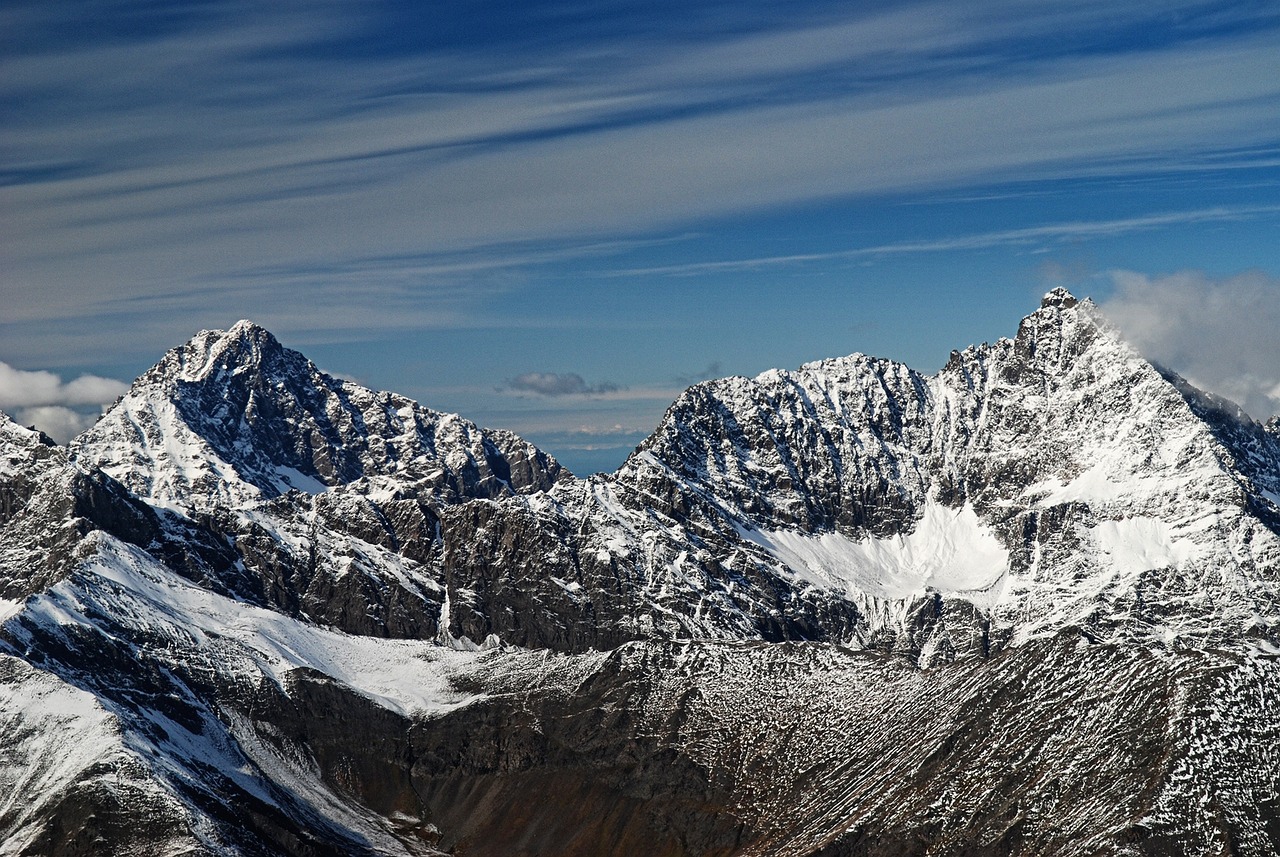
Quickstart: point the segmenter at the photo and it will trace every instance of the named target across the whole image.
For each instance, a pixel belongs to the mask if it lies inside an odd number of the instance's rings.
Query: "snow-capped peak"
[[[202,330],[183,346],[173,350],[149,373],[167,377],[176,375],[180,380],[195,382],[203,380],[220,371],[244,371],[263,366],[286,356],[286,351],[269,331],[247,320],[240,320],[228,330]],[[287,353],[300,358],[296,353]]]
[[[538,853],[614,852],[889,853],[907,843],[941,842],[953,853],[1273,854],[1280,718],[1280,421],[1264,427],[1137,355],[1088,301],[1054,289],[1011,338],[958,351],[936,376],[862,354],[694,385],[617,474],[575,481],[521,439],[329,376],[250,321],[200,334],[165,356],[68,453],[0,415],[0,712],[8,752],[0,755],[2,853],[433,854],[467,849],[496,854],[530,842]],[[546,813],[562,797],[582,811]]]
[[[705,382],[685,391],[618,477],[639,484],[648,496],[671,496],[673,489],[652,484],[669,477],[688,498],[708,498],[803,581],[841,591],[862,580],[862,598],[882,599],[885,587],[869,570],[879,561],[899,580],[933,580],[914,594],[955,596],[1008,619],[1021,635],[1076,622],[1111,623],[1136,601],[1180,617],[1170,634],[1267,615],[1279,627],[1280,615],[1271,604],[1280,549],[1270,509],[1280,497],[1280,446],[1263,431],[1218,425],[1192,395],[1126,343],[1093,303],[1056,288],[1020,324],[1015,338],[957,351],[939,374],[927,377],[895,362],[857,355],[805,364],[800,370]],[[965,585],[946,590],[947,574],[923,575],[919,569],[955,566],[955,535],[932,524],[964,520],[973,515],[967,534],[994,539],[1000,550],[968,551],[966,568]],[[1215,597],[1208,612],[1190,602],[1180,588],[1213,571]],[[683,498],[669,513],[677,515],[697,501]],[[985,581],[982,592],[968,592],[972,579]],[[1099,610],[1098,599],[1125,606]],[[947,537],[920,536],[922,527]]]
[[[1045,294],[1042,299],[1041,304],[1041,308],[1057,307],[1064,308],[1070,308],[1076,306],[1079,301],[1070,291],[1062,287],[1056,287]]]
[[[296,489],[312,492],[352,482],[394,478],[407,490],[444,497],[487,496],[549,488],[562,470],[553,459],[508,432],[487,432],[460,418],[435,412],[399,395],[376,392],[325,374],[302,355],[281,345],[269,331],[246,320],[225,331],[205,330],[163,356],[95,426],[72,443],[78,460],[99,466],[143,496],[163,505],[203,505],[207,501],[247,503]]]

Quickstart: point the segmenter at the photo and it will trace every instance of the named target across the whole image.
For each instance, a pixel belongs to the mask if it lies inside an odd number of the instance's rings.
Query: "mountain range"
[[[251,322],[197,334],[142,375],[94,426],[64,448],[0,415],[0,854],[243,855],[1273,855],[1280,845],[1280,419],[1263,423],[1136,353],[1091,303],[1056,288],[1009,338],[956,351],[936,375],[860,354],[690,386],[617,472],[578,478],[525,439],[331,376]]]

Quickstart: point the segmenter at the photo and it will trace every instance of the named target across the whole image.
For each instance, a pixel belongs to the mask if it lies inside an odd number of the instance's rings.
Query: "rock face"
[[[615,475],[559,484],[547,496],[456,510],[473,518],[444,532],[467,534],[466,553],[451,549],[445,563],[455,578],[474,579],[473,568],[520,570],[530,539],[541,546],[538,565],[598,624],[604,610],[627,599],[628,585],[646,590],[631,623],[597,644],[651,636],[829,640],[907,651],[926,660],[962,652],[989,653],[1008,642],[1076,626],[1098,639],[1122,636],[1158,641],[1273,636],[1277,625],[1277,512],[1280,448],[1273,433],[1147,362],[1125,344],[1091,305],[1057,290],[1023,321],[1015,338],[955,353],[942,372],[929,378],[899,364],[860,355],[694,386],[674,403],[657,429]],[[496,621],[506,605],[481,586],[459,620],[467,634],[494,634],[521,644],[574,649],[574,641],[531,638]],[[541,604],[564,603],[549,611],[568,624],[576,606],[550,590]],[[522,591],[538,591],[539,574],[530,568],[518,583]],[[476,555],[472,531],[490,536]]]
[[[580,480],[523,439],[329,376],[251,323],[199,334],[143,375],[99,423],[64,449],[0,416],[0,700],[8,753],[0,755],[0,854],[849,854],[1273,854],[1280,850],[1279,742],[1280,421],[1262,424],[1135,354],[1089,303],[1055,289],[1009,339],[956,352],[936,376],[862,354],[690,387],[617,473]]]

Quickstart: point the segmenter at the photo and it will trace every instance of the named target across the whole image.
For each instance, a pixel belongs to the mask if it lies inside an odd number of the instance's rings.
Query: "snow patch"
[[[282,493],[292,489],[299,490],[309,494],[316,494],[328,492],[330,487],[316,478],[303,473],[295,468],[282,466],[275,467],[277,487]]]
[[[18,613],[22,609],[23,605],[22,601],[7,599],[0,599],[0,624],[2,624]]]
[[[97,532],[88,538],[99,541],[97,554],[83,567],[80,573],[116,584],[82,589],[65,581],[25,605],[25,615],[40,622],[93,624],[83,613],[90,598],[110,598],[114,603],[101,609],[140,624],[157,637],[171,636],[176,642],[192,639],[225,640],[249,663],[287,688],[287,675],[298,669],[312,669],[348,686],[386,708],[405,714],[440,714],[471,703],[477,697],[455,691],[446,676],[471,656],[422,641],[383,639],[351,635],[311,625],[269,610],[238,602],[190,584],[170,572],[139,549]]]
[[[1150,570],[1165,568],[1181,568],[1202,556],[1206,548],[1186,538],[1174,538],[1170,524],[1153,518],[1137,517],[1101,522],[1090,531],[1101,550],[1108,555],[1115,570],[1122,574],[1136,574]]]
[[[119,768],[129,760],[117,719],[104,709],[93,695],[8,655],[0,655],[0,718],[5,730],[5,752],[0,754],[0,817],[5,823],[5,841],[0,846],[0,854],[28,853],[71,784],[94,779],[105,788],[111,788],[120,775]]]
[[[970,504],[956,510],[930,500],[912,533],[885,539],[871,538],[855,540],[836,532],[810,535],[790,530],[738,530],[743,537],[761,546],[785,564],[796,577],[824,589],[888,599],[901,599],[932,592],[971,593],[988,591],[1009,572],[1008,554],[990,529],[980,521]]]
[[[1066,484],[1056,475],[1028,487],[1023,494],[1037,497],[1040,505],[1049,507],[1072,502],[1108,502],[1122,499],[1135,493],[1134,481],[1116,481],[1111,478],[1109,472],[1112,468],[1103,464],[1097,464],[1082,472]],[[1159,485],[1158,480],[1150,480]]]

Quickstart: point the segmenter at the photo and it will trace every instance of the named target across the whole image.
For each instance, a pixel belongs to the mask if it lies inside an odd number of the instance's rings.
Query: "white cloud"
[[[47,404],[58,400],[58,392],[63,386],[60,378],[51,372],[18,370],[5,363],[0,363],[0,408],[8,408],[21,407],[36,404]]]
[[[1102,306],[1105,313],[1146,357],[1183,375],[1195,385],[1234,400],[1256,418],[1264,419],[1280,411],[1280,304],[1280,280],[1257,271],[1217,279],[1201,271],[1185,271],[1158,277],[1120,270],[1112,275],[1117,291]]]
[[[103,407],[128,390],[128,385],[113,379],[86,374],[65,383],[56,373],[40,370],[33,371],[17,369],[0,361],[0,408],[12,414],[15,420],[25,425],[33,425],[60,443],[65,443],[95,422]]]
[[[90,374],[82,375],[65,384],[59,376],[51,372],[40,370],[33,371],[17,369],[4,362],[0,362],[0,409],[52,406],[101,405],[109,403],[128,390],[128,385],[120,381]]]
[[[126,392],[129,385],[117,380],[89,374],[84,374],[67,383],[62,390],[64,401],[71,404],[104,404],[109,403]]]
[[[98,413],[85,413],[63,406],[54,405],[25,408],[15,412],[16,421],[24,425],[36,427],[59,443],[65,444],[95,423],[98,417]]]

